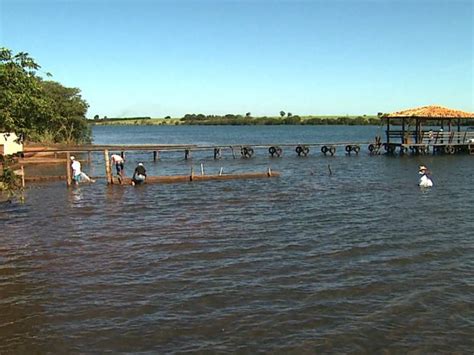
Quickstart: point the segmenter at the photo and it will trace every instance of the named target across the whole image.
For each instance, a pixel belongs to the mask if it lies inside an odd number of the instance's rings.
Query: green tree
[[[80,96],[80,89],[76,88],[71,88],[65,87],[58,82],[50,81],[41,81],[41,85],[45,96],[53,113],[52,117],[44,131],[48,133],[47,137],[52,138],[53,142],[74,143],[76,144],[81,143],[90,142],[90,129],[85,116],[88,108],[88,103]]]
[[[27,53],[21,52],[15,55],[7,48],[0,48],[0,130],[16,133],[20,140],[32,140],[42,142],[49,142],[82,143],[90,140],[90,130],[85,117],[88,105],[82,98],[78,88],[67,88],[58,83],[51,81],[45,81],[37,75],[40,67]],[[48,72],[46,76],[52,76]]]
[[[44,96],[40,83],[36,74],[40,67],[28,54],[21,52],[15,55],[7,48],[0,48],[0,129],[9,132],[16,133],[18,137],[22,140],[34,132],[40,133],[47,125],[47,123],[52,116],[52,112],[47,100]]]
[[[284,111],[280,111],[280,116],[283,117],[285,116],[285,112]]]

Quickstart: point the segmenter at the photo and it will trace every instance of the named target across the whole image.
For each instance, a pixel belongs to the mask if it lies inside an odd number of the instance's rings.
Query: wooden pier
[[[152,155],[152,160],[157,162],[162,152],[182,152],[185,160],[191,160],[193,152],[202,152],[207,151],[212,152],[213,158],[217,160],[223,158],[224,153],[228,153],[231,157],[235,159],[239,157],[246,159],[254,157],[257,150],[262,151],[267,151],[267,157],[282,157],[284,153],[304,157],[308,156],[312,152],[321,153],[325,155],[335,155],[337,150],[341,150],[349,154],[358,154],[362,149],[366,145],[371,152],[371,142],[366,141],[362,142],[350,142],[300,143],[266,144],[217,145],[154,145],[150,144],[144,145],[92,145],[70,146],[27,147],[24,153],[24,157],[19,161],[23,164],[53,164],[63,162],[66,158],[66,154],[87,153],[90,162],[92,152],[102,152],[106,150],[110,152],[116,152],[124,156],[125,152],[150,152]]]
[[[385,150],[388,154],[395,154],[397,153],[401,155],[409,153],[417,155],[424,154],[454,154],[463,153],[474,154],[474,130],[465,124],[474,122],[474,114],[467,112],[445,108],[440,106],[426,106],[424,107],[416,108],[383,115],[382,117],[386,122],[387,127],[386,132],[386,142],[382,144]],[[466,127],[463,131],[461,128],[462,122]]]

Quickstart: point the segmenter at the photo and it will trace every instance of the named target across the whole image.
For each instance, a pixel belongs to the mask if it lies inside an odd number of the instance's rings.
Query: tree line
[[[22,52],[14,54],[8,48],[0,48],[0,131],[14,133],[23,141],[29,141],[45,143],[60,143],[77,144],[91,142],[91,131],[85,115],[89,106],[87,102],[81,97],[81,89],[66,87],[57,82],[50,80],[45,80],[39,75],[41,66],[27,53]],[[50,73],[45,73],[47,77],[51,77]]]
[[[180,120],[183,124],[192,125],[379,125],[381,122],[380,118],[376,117],[361,116],[321,117],[302,118],[302,117],[281,111],[280,113],[280,117],[269,117],[265,116],[261,117],[252,117],[248,112],[245,116],[237,114],[228,114],[223,116],[217,115],[191,114],[187,114]]]

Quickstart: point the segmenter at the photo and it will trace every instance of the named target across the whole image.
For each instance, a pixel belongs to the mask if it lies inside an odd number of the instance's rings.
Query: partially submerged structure
[[[474,127],[469,126],[474,124],[474,113],[451,109],[440,106],[426,106],[415,108],[382,115],[382,118],[386,124],[386,140],[384,147],[388,153],[395,153],[397,150],[402,154],[409,151],[413,153],[418,154],[443,152],[449,154],[454,154],[460,152],[467,152],[474,155]]]

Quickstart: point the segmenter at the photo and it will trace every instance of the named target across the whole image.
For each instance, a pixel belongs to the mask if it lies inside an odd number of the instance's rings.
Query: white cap
[[[75,160],[75,156],[70,156],[71,161],[72,160]]]

